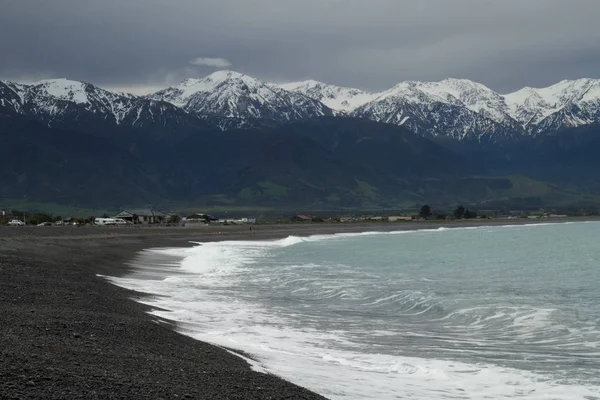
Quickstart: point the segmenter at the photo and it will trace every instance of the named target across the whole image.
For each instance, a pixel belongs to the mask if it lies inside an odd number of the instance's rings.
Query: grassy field
[[[342,195],[332,192],[323,203],[301,206],[285,205],[285,198],[288,192],[287,188],[269,181],[261,181],[257,187],[242,189],[237,197],[215,195],[200,199],[196,204],[177,202],[166,202],[159,204],[147,204],[125,205],[119,209],[110,209],[83,207],[75,205],[35,202],[22,199],[0,199],[0,208],[9,211],[16,210],[28,213],[41,212],[63,217],[81,217],[113,215],[124,209],[152,209],[184,216],[194,213],[206,213],[221,218],[237,218],[241,217],[256,218],[260,220],[286,220],[297,214],[316,216],[363,216],[416,215],[421,205],[426,204],[443,212],[451,212],[460,204],[474,210],[494,215],[497,211],[539,210],[543,208],[578,209],[600,204],[600,195],[559,188],[551,184],[521,176],[506,176],[502,177],[469,177],[445,183],[461,195],[448,197],[445,190],[416,192],[405,190],[399,198],[383,200],[379,198],[376,188],[365,182],[356,180],[355,196],[362,198],[362,206],[346,207],[342,206]],[[282,206],[269,206],[255,205],[266,199],[282,199]],[[434,182],[431,186],[451,190],[438,182]],[[457,200],[458,198],[471,199],[472,201]]]
[[[110,210],[89,208],[70,205],[66,205],[18,200],[10,199],[0,200],[0,209],[8,211],[15,210],[29,212],[44,212],[52,215],[66,217],[78,217],[99,216],[105,213],[110,214]]]

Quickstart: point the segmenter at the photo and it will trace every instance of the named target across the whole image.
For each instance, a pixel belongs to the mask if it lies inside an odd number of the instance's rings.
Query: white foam
[[[193,310],[180,310],[185,306],[190,307],[190,301],[181,302],[162,298],[149,304],[168,309],[180,309],[176,312],[155,311],[153,314],[180,322],[181,332],[200,340],[243,351],[260,360],[251,362],[255,370],[276,374],[333,399],[390,399],[399,398],[456,399],[498,399],[520,397],[531,399],[581,399],[585,396],[599,396],[600,392],[595,388],[573,385],[562,385],[527,372],[488,365],[477,365],[455,362],[378,354],[363,354],[355,352],[338,350],[332,344],[342,342],[344,338],[335,333],[320,332],[309,329],[292,329],[289,322],[242,302],[207,297],[207,291],[197,295]]]
[[[486,364],[478,364],[377,353],[374,347],[363,353],[352,342],[344,331],[322,331],[298,316],[277,314],[248,299],[239,286],[251,276],[253,263],[262,262],[272,251],[310,243],[364,236],[419,233],[436,234],[461,229],[490,228],[478,227],[424,229],[419,231],[371,232],[303,237],[292,236],[275,241],[231,241],[203,243],[193,248],[155,250],[159,254],[185,257],[170,276],[152,280],[142,280],[135,277],[110,279],[120,286],[160,296],[142,299],[144,303],[160,309],[151,313],[178,322],[179,330],[189,336],[224,347],[242,350],[253,357],[247,360],[255,370],[278,375],[333,399],[385,399],[400,398],[445,399],[503,399],[507,398],[546,399],[591,399],[600,397],[600,388],[575,382],[559,382],[549,377],[521,370]],[[477,345],[477,337],[467,335],[487,328],[499,320],[513,321],[507,328],[517,332],[523,340],[533,339],[535,331],[565,328],[549,322],[554,309],[516,307],[493,311],[476,307],[460,309],[439,319],[443,322],[459,316],[473,318],[463,339]],[[417,293],[389,294],[363,301],[370,306],[398,302],[406,305],[403,314],[413,316],[428,312],[435,305],[429,297]],[[331,299],[353,295],[347,288],[322,284],[318,296]],[[308,263],[289,267],[300,272],[321,267]],[[286,283],[301,289],[302,275]],[[383,329],[372,331],[373,335],[385,336],[396,333]],[[552,224],[526,224],[506,227],[525,228]],[[590,341],[590,350],[595,348]]]

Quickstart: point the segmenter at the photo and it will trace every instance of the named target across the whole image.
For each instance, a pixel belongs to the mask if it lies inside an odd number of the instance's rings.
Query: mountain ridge
[[[524,88],[508,94],[501,94],[480,83],[465,79],[448,78],[438,82],[404,81],[387,90],[377,93],[368,93],[364,103],[357,102],[353,103],[354,108],[346,107],[343,111],[352,116],[400,125],[404,125],[410,118],[417,119],[410,127],[413,131],[432,136],[446,135],[462,141],[466,138],[480,140],[482,136],[495,137],[536,135],[600,122],[600,80],[587,78],[575,80],[565,80],[545,88]],[[298,90],[317,99],[328,96],[323,93],[339,90],[339,87],[313,81],[306,81],[281,85],[292,90]],[[433,120],[442,123],[442,128],[434,129],[423,127]],[[467,119],[456,129],[450,121],[454,119]],[[536,121],[531,117],[539,114],[544,116]],[[359,89],[343,88],[346,92],[359,91]],[[534,103],[535,98],[551,100]],[[474,112],[479,115],[470,115],[465,109]],[[472,127],[471,131],[463,129],[465,126]],[[524,96],[522,91],[528,91],[530,95]],[[321,88],[321,93],[315,90],[316,86]],[[444,114],[449,120],[444,124]]]
[[[285,90],[276,85],[253,78],[249,76],[232,71],[216,71],[203,79],[190,79],[183,81],[180,85],[162,90],[146,96],[151,99],[166,101],[178,106],[190,113],[202,117],[217,117],[240,120],[236,127],[252,126],[248,121],[261,119],[279,122],[334,115],[333,111],[322,103],[298,93]]]
[[[5,113],[17,113],[36,118],[47,124],[68,124],[70,120],[132,126],[153,126],[168,133],[183,129],[195,129],[198,125],[209,124],[224,130],[267,126],[324,116],[350,116],[403,126],[422,136],[486,143],[493,145],[556,132],[566,128],[574,128],[600,122],[600,80],[592,79],[564,80],[545,88],[527,87],[505,95],[500,94],[482,84],[465,79],[448,78],[438,82],[404,81],[385,91],[372,93],[358,89],[336,86],[312,80],[277,85],[233,71],[226,70],[215,72],[201,79],[187,79],[178,85],[144,96],[106,90],[90,83],[60,79],[48,79],[29,84],[0,81],[0,110]]]

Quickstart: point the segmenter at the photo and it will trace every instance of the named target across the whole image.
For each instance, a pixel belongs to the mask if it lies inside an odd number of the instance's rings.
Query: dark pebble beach
[[[275,376],[252,371],[247,362],[223,349],[193,339],[175,332],[170,324],[147,314],[148,308],[132,300],[140,295],[115,286],[96,274],[118,276],[127,273],[127,262],[138,251],[148,247],[183,245],[189,232],[126,233],[114,232],[84,234],[75,230],[88,228],[3,228],[0,244],[0,399],[323,399],[318,395]]]
[[[90,227],[0,227],[0,399],[322,399],[322,397],[276,376],[253,371],[245,360],[224,349],[195,340],[176,332],[172,324],[148,314],[149,308],[135,301],[144,296],[113,285],[99,275],[122,276],[131,271],[129,263],[139,251],[147,248],[189,246],[189,240],[197,241],[280,238],[291,234],[302,235],[331,233],[432,228],[449,224],[403,223],[404,224],[361,225],[255,226],[251,232],[247,226],[228,226],[191,229],[186,228]]]

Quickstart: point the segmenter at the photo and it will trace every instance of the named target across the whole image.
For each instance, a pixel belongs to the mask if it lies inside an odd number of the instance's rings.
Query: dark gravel
[[[148,308],[130,299],[137,294],[110,284],[95,274],[118,275],[126,272],[125,262],[143,248],[187,243],[180,237],[123,237],[113,233],[100,238],[73,237],[62,229],[60,237],[41,237],[32,232],[14,230],[0,235],[0,399],[261,399],[320,399],[324,398],[274,376],[253,372],[245,361],[219,348],[176,333],[169,324],[147,314]],[[60,228],[47,228],[45,233]]]

